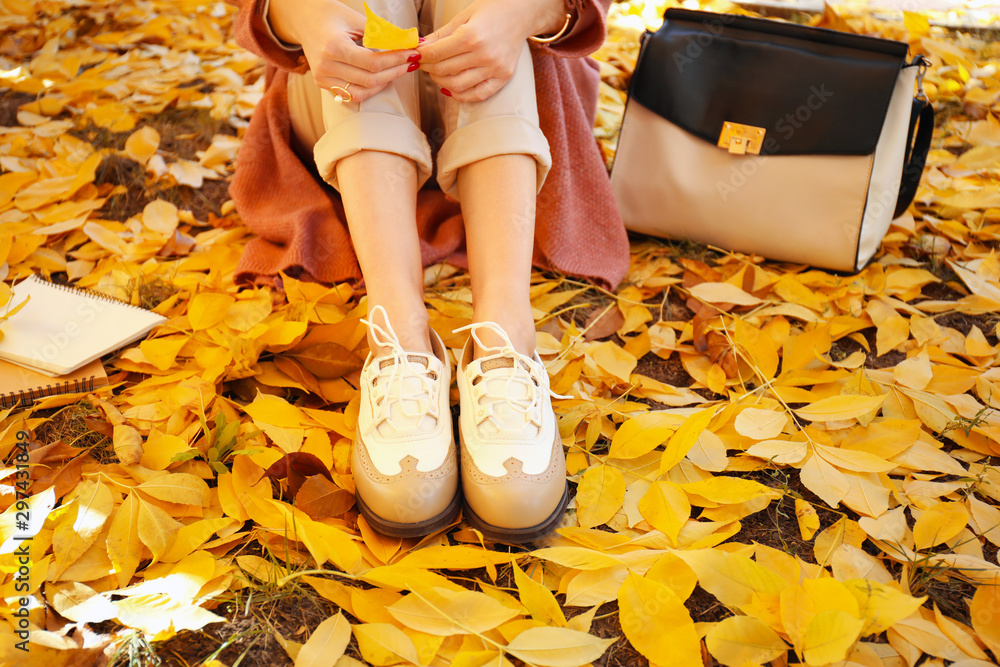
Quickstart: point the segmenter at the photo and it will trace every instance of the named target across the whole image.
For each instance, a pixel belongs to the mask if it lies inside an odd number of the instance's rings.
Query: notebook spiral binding
[[[18,405],[22,408],[29,406],[35,401],[48,397],[73,393],[90,392],[96,389],[97,376],[92,376],[88,378],[72,380],[27,390],[10,392],[5,394],[0,394],[0,408],[7,409]]]
[[[82,294],[98,300],[142,311],[148,310],[121,299],[117,298],[92,289],[60,284],[38,274],[34,274],[29,278],[45,284],[56,289],[74,293]]]

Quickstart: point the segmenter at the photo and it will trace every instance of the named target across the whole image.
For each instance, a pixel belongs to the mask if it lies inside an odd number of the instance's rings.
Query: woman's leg
[[[431,352],[428,318],[423,299],[423,275],[416,221],[416,192],[431,173],[430,149],[421,130],[418,75],[414,72],[399,79],[364,103],[337,103],[330,91],[320,91],[324,131],[315,143],[313,152],[320,175],[340,192],[354,249],[365,280],[369,313],[377,305],[383,306],[402,346],[414,352]],[[413,2],[374,0],[368,3],[375,12],[400,25],[417,25],[417,8]],[[358,12],[364,12],[362,0],[342,0]],[[382,352],[369,335],[369,342],[377,357]]]
[[[329,91],[313,90],[312,109],[321,108],[320,118],[295,112],[292,95],[288,96],[293,129],[302,149],[311,146],[320,175],[340,192],[352,243],[366,283],[368,299],[369,342],[372,350],[359,378],[360,402],[351,459],[359,511],[372,528],[390,535],[410,538],[434,532],[453,522],[459,510],[458,467],[449,406],[450,370],[447,353],[439,338],[429,332],[423,297],[423,274],[416,220],[416,193],[431,172],[430,149],[420,127],[417,74],[400,78],[363,103],[337,103]],[[416,25],[416,7],[412,2],[389,0],[368,0],[376,12],[400,25]],[[360,0],[343,0],[359,8]]]
[[[459,172],[458,182],[465,221],[474,306],[473,349],[466,348],[459,360],[461,457],[467,520],[491,539],[509,542],[532,541],[554,529],[562,520],[568,498],[564,452],[549,397],[549,379],[544,365],[535,352],[535,328],[529,297],[537,174],[535,158],[527,154],[497,155],[464,166]],[[519,354],[511,354],[503,335]]]
[[[355,251],[365,279],[369,312],[377,305],[383,306],[403,348],[412,351],[431,352],[428,330],[428,317],[423,298],[423,275],[419,239],[415,222],[418,171],[413,161],[401,156],[377,151],[362,151],[338,160],[336,169],[349,228]]]
[[[447,138],[439,153],[438,179],[442,189],[460,201],[466,228],[467,248],[473,294],[474,322],[496,322],[508,333],[516,350],[530,356],[535,348],[534,324],[529,297],[536,196],[552,163],[547,141],[539,128],[531,51],[525,42],[512,79],[489,99],[478,103],[465,103],[441,95],[442,112]],[[469,0],[437,0],[434,9],[434,29],[440,28],[469,4]],[[485,329],[481,337],[486,345],[498,345],[502,341]]]
[[[537,176],[537,164],[534,157],[522,154],[492,156],[462,167],[458,175],[458,186],[465,223],[474,308],[474,322],[496,322],[506,331],[518,352],[531,357],[535,349],[535,327],[529,299],[529,292],[533,246]],[[500,345],[501,341],[491,332],[484,330],[481,335],[486,345]]]
[[[443,95],[447,138],[438,156],[438,179],[443,190],[459,199],[463,212],[473,296],[474,321],[469,327],[472,338],[459,357],[457,374],[461,409],[459,424],[462,478],[466,508],[465,519],[491,539],[513,542],[531,541],[552,530],[562,520],[568,496],[564,453],[550,400],[548,373],[535,351],[535,331],[529,289],[533,249],[536,196],[552,162],[548,144],[539,127],[531,52],[525,42],[513,77],[497,93],[481,103],[464,103]],[[435,29],[467,5],[467,0],[439,0]]]

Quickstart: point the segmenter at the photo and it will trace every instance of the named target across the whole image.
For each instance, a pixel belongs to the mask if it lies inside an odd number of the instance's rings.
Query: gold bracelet
[[[573,17],[569,12],[565,16],[565,22],[562,28],[555,35],[548,37],[542,37],[530,36],[527,38],[537,43],[547,44],[551,43],[561,38],[568,30]]]

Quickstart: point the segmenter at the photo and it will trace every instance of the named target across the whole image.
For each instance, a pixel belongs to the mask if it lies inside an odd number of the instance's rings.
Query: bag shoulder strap
[[[906,211],[914,199],[923,171],[930,148],[934,126],[934,108],[926,99],[914,98],[912,107],[906,144],[906,152],[900,184],[900,190],[895,211],[893,217],[898,217]]]

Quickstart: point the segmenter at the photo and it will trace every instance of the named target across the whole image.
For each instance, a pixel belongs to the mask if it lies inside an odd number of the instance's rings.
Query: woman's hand
[[[417,50],[421,54],[420,67],[430,75],[434,82],[450,93],[455,99],[464,102],[479,102],[487,99],[497,92],[513,77],[525,40],[531,35],[556,33],[564,24],[566,15],[563,0],[477,0],[427,39]]]
[[[270,0],[268,19],[278,38],[284,41],[301,45],[317,86],[324,89],[350,84],[349,92],[353,102],[364,102],[410,70],[417,52],[412,50],[374,52],[355,43],[363,37],[366,19],[364,15],[335,0]]]

